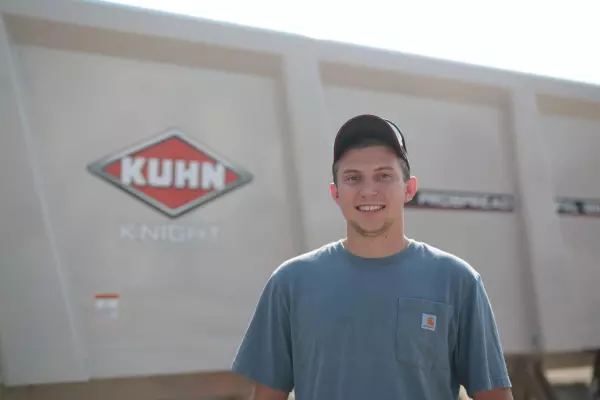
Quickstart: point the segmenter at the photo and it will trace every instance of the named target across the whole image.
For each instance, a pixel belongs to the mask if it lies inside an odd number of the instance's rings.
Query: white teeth
[[[384,207],[380,205],[364,205],[358,207],[360,211],[365,211],[369,212],[378,211],[382,209]]]

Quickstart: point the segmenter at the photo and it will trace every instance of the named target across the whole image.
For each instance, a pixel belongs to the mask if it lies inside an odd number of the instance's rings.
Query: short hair
[[[353,149],[381,146],[392,148],[387,142],[377,139],[373,138],[367,138],[349,146],[344,150],[347,151]],[[408,164],[402,157],[398,156],[397,157],[401,167],[404,181],[407,182],[410,178],[410,170]],[[339,169],[339,162],[341,159],[334,163],[332,167],[333,182],[337,187],[338,181],[337,176]]]

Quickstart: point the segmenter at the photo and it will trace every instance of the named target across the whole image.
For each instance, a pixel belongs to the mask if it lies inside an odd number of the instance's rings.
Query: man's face
[[[413,176],[408,182],[404,182],[402,168],[396,154],[392,149],[382,146],[374,146],[365,148],[353,149],[346,152],[339,162],[339,167],[337,175],[338,182],[337,187],[332,183],[330,189],[332,197],[340,207],[343,214],[349,225],[357,232],[363,236],[375,237],[386,233],[392,225],[402,222],[402,216],[405,202],[411,200],[417,189],[416,180]]]

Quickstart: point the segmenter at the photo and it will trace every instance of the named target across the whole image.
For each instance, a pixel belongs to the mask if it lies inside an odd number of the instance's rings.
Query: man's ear
[[[418,188],[418,182],[416,177],[412,176],[406,183],[405,199],[405,203],[409,202],[413,199],[417,192]]]
[[[336,184],[334,183],[330,183],[330,194],[333,200],[337,203],[339,199],[339,192]]]

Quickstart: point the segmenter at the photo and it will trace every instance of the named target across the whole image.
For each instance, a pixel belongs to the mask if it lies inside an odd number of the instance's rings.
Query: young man
[[[405,139],[393,122],[372,115],[360,115],[346,122],[337,133],[334,145],[332,198],[338,205],[347,223],[347,237],[286,261],[272,274],[265,287],[232,367],[233,371],[248,377],[254,384],[253,400],[284,400],[294,388],[296,400],[457,400],[461,384],[475,400],[512,400],[511,387],[492,309],[479,274],[464,260],[406,236],[404,228],[404,204],[412,199],[417,190],[417,179],[411,175]]]

